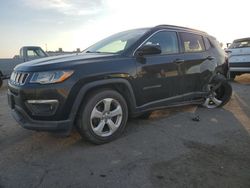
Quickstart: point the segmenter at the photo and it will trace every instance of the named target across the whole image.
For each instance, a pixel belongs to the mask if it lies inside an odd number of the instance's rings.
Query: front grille
[[[11,83],[17,85],[24,85],[26,81],[26,79],[27,79],[29,75],[28,73],[18,72],[14,72],[11,74],[10,81]]]

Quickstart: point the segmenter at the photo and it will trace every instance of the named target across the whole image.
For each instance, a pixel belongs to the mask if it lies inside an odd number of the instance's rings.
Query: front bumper
[[[23,127],[27,129],[41,131],[67,131],[71,130],[73,123],[74,122],[70,119],[62,120],[57,120],[52,117],[54,116],[51,116],[49,120],[40,119],[42,120],[32,118],[32,116],[28,114],[25,110],[29,110],[24,107],[26,107],[25,103],[21,97],[14,94],[9,90],[8,91],[8,103],[11,109],[11,113],[15,120]],[[41,117],[48,114],[40,114],[42,115]]]

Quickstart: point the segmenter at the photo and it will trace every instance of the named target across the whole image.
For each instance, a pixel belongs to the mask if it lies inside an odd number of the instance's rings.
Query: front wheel
[[[101,144],[109,142],[113,140],[119,136],[123,131],[126,125],[127,120],[128,116],[128,110],[126,102],[122,95],[117,92],[113,90],[106,89],[104,90],[98,90],[90,94],[83,104],[80,111],[78,120],[77,125],[79,132],[89,141],[95,144]]]
[[[208,84],[208,95],[205,99],[203,104],[202,105],[207,108],[214,108],[221,107],[227,103],[230,99],[232,94],[232,88],[225,78],[220,76],[220,77],[215,78],[211,84]]]

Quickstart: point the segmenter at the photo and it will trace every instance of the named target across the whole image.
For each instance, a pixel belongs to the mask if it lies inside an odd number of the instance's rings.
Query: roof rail
[[[199,30],[186,27],[173,25],[168,25],[163,24],[155,26],[155,28],[160,27],[166,27],[174,29],[181,29],[190,30],[202,33],[207,34],[206,32]]]

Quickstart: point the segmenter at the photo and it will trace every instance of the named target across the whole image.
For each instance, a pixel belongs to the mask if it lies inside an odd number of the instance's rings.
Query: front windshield
[[[244,40],[238,40],[233,42],[229,48],[231,49],[234,48],[239,48],[250,47],[250,39],[246,39]]]
[[[83,52],[88,53],[121,53],[135,43],[148,29],[133,29],[135,30],[131,30],[118,33],[111,36],[105,39],[104,39],[88,48]]]

